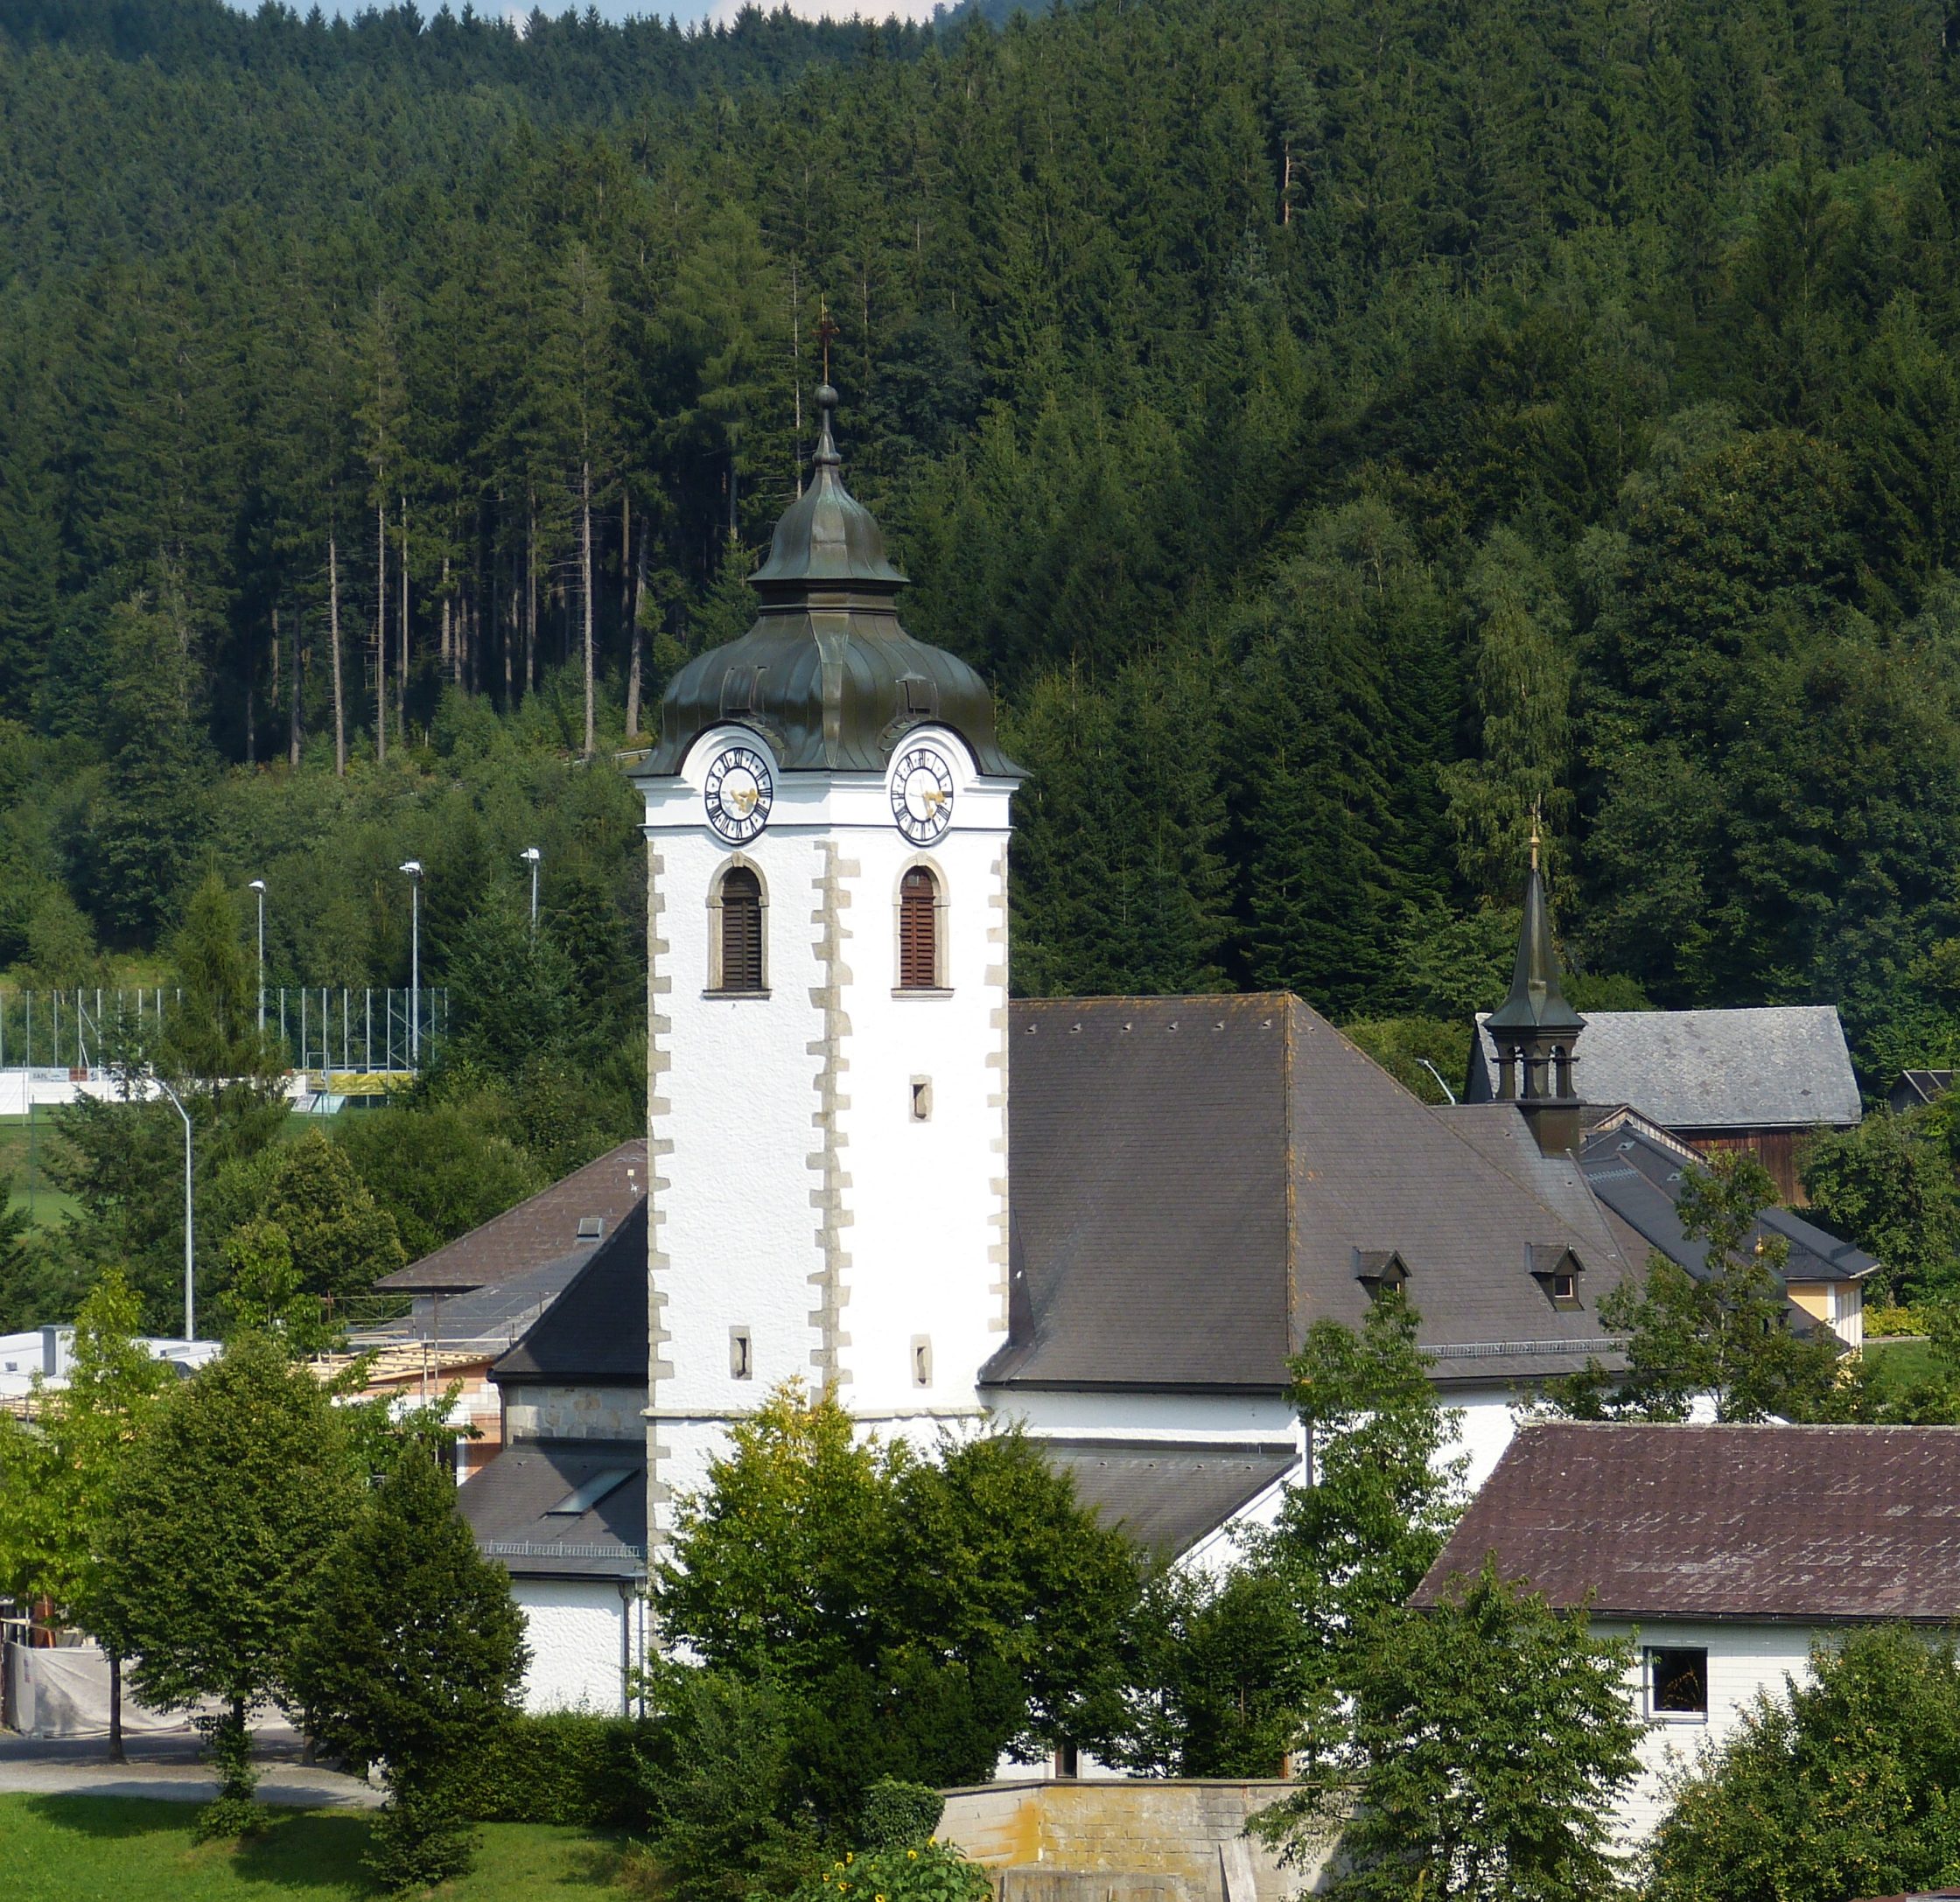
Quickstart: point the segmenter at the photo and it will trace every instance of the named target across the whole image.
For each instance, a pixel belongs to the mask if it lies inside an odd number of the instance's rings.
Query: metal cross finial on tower
[[[1541,826],[1542,822],[1541,802],[1535,799],[1531,809],[1531,829],[1530,836],[1530,870],[1536,873],[1540,868]]]

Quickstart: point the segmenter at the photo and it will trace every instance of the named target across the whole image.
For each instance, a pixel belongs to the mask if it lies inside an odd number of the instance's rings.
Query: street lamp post
[[[185,1129],[185,1209],[184,1213],[185,1333],[187,1343],[196,1339],[194,1305],[194,1240],[192,1192],[192,1126],[188,1113],[176,1092],[162,1076],[157,1075],[155,1080],[183,1119]]]
[[[257,904],[257,1026],[262,1038],[265,1028],[265,947],[264,943],[266,884],[262,878],[250,880],[248,888],[256,893]]]
[[[538,908],[540,850],[534,845],[523,850],[520,855],[521,859],[528,864],[530,878],[530,924],[532,932],[535,936]]]
[[[411,881],[411,1066],[419,1070],[419,888],[424,867],[419,860],[413,859],[402,863],[400,869]]]

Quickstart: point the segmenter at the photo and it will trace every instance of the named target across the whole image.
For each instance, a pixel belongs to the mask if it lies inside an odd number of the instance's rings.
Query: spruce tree
[[[470,1766],[498,1724],[510,1714],[528,1660],[524,1622],[502,1567],[482,1556],[457,1507],[454,1478],[430,1443],[416,1437],[367,1494],[322,1567],[313,1615],[300,1646],[298,1681],[319,1735],[359,1759],[383,1766],[389,1799],[375,1827],[370,1864],[388,1889],[400,1891],[445,1880],[469,1869],[472,1847],[462,1803]]]

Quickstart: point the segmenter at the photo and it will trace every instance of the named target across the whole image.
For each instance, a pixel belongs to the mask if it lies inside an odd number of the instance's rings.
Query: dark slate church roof
[[[1581,1146],[1579,1164],[1592,1192],[1646,1243],[1695,1272],[1705,1263],[1707,1243],[1685,1236],[1677,1210],[1685,1170],[1698,1159],[1686,1157],[1628,1122],[1596,1129]],[[1826,1232],[1784,1207],[1765,1209],[1743,1244],[1746,1248],[1766,1232],[1784,1237],[1790,1248],[1783,1279],[1797,1283],[1860,1279],[1880,1267],[1876,1258]]]
[[[1414,1605],[1434,1605],[1452,1577],[1474,1574],[1493,1552],[1505,1577],[1527,1578],[1557,1607],[1590,1604],[1594,1615],[1756,1619],[1915,1619],[1944,1624],[1960,1618],[1960,1428],[1546,1423],[1522,1426],[1412,1598]]]
[[[1022,1001],[1011,1006],[1014,1327],[983,1378],[993,1388],[1174,1388],[1270,1392],[1284,1385],[1284,1363],[1315,1318],[1359,1323],[1369,1297],[1360,1275],[1373,1261],[1397,1255],[1444,1381],[1536,1377],[1579,1368],[1589,1354],[1610,1359],[1596,1315],[1597,1299],[1641,1264],[1630,1262],[1571,1159],[1541,1157],[1521,1112],[1508,1105],[1452,1115],[1427,1108],[1308,1007],[1286,995]],[[1578,1263],[1581,1306],[1555,1309],[1536,1269],[1570,1249]]]
[[[648,1376],[648,1207],[643,1199],[605,1241],[554,1303],[511,1349],[493,1364],[489,1374],[500,1385],[528,1383],[645,1386]]]
[[[1861,1099],[1838,1012],[1828,1005],[1671,1011],[1600,1011],[1588,1014],[1576,1045],[1576,1087],[1589,1104],[1630,1106],[1665,1129],[1705,1132],[1851,1125],[1861,1118]],[[1496,1057],[1485,1017],[1479,1017],[1466,1096],[1472,1101],[1490,1101],[1496,1094]]]
[[[1242,1513],[1257,1497],[1299,1465],[1296,1454],[1263,1444],[1167,1445],[1159,1442],[1046,1439],[1038,1442],[1050,1463],[1073,1479],[1076,1497],[1103,1521],[1152,1550],[1174,1557]]]
[[[505,1446],[485,1468],[458,1490],[458,1508],[482,1549],[517,1576],[631,1576],[643,1569],[647,1545],[646,1449],[643,1442],[549,1439],[514,1442]]]

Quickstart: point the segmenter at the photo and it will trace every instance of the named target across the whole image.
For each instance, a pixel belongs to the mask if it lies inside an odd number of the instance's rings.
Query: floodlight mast
[[[530,901],[529,920],[532,932],[535,936],[538,912],[540,849],[535,845],[524,849],[519,855],[522,861],[528,863],[530,875]]]
[[[265,906],[267,885],[263,878],[256,878],[249,882],[248,888],[256,893],[257,904],[257,1027],[262,1038],[265,1028]]]
[[[418,859],[402,862],[399,869],[411,879],[411,1067],[419,1071],[419,892],[424,867]]]
[[[184,1103],[164,1078],[153,1073],[153,1080],[177,1109],[185,1125],[185,1199],[184,1211],[185,1339],[189,1342],[196,1339],[194,1303],[194,1239],[192,1190],[192,1124]]]

